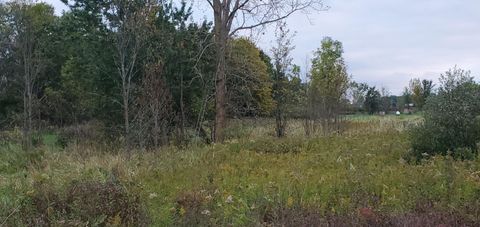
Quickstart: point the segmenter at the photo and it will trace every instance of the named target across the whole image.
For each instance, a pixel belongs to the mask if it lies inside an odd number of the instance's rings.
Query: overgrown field
[[[480,161],[455,161],[450,158],[434,157],[420,164],[408,163],[409,139],[405,129],[419,119],[387,117],[360,120],[350,119],[345,131],[337,135],[307,138],[302,135],[301,122],[293,122],[289,129],[290,135],[284,139],[274,139],[271,121],[255,120],[256,127],[242,126],[241,121],[232,122],[233,127],[229,132],[230,139],[226,144],[207,145],[193,145],[183,148],[170,147],[155,152],[137,151],[130,156],[122,152],[107,152],[100,146],[82,144],[70,145],[63,149],[56,145],[54,135],[47,136],[42,146],[33,152],[23,152],[17,143],[5,143],[0,146],[0,226],[199,226],[346,226],[359,225],[418,226],[459,225],[474,226],[480,224]]]

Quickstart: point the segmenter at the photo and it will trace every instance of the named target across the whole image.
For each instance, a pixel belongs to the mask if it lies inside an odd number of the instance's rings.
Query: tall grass
[[[194,225],[227,226],[256,226],[271,222],[275,223],[290,214],[320,217],[358,217],[360,209],[372,210],[375,214],[400,215],[415,212],[421,204],[432,204],[428,209],[440,212],[459,213],[464,220],[479,223],[480,205],[480,161],[461,162],[442,157],[436,157],[419,165],[409,165],[403,158],[408,152],[410,144],[403,128],[392,127],[387,124],[382,128],[368,125],[379,119],[367,123],[351,121],[351,133],[321,137],[305,138],[299,131],[291,130],[290,138],[274,139],[269,121],[260,121],[252,128],[241,128],[236,136],[232,131],[229,143],[206,146],[192,146],[182,149],[171,147],[154,152],[133,152],[132,157],[122,153],[107,153],[90,146],[61,150],[47,146],[40,148],[41,157],[34,162],[23,160],[15,155],[22,152],[16,147],[2,146],[0,155],[14,160],[9,168],[0,168],[0,224],[5,220],[7,226],[25,225],[25,208],[36,209],[31,199],[40,195],[37,186],[41,184],[61,194],[73,182],[109,182],[113,180],[125,187],[130,195],[138,195],[152,226],[190,226]],[[105,217],[104,224],[114,219],[116,217]]]

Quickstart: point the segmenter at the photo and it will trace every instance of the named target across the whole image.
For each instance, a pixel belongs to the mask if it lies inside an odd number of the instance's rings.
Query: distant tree
[[[411,98],[416,107],[421,108],[422,108],[425,103],[425,99],[424,99],[422,83],[420,79],[411,79],[409,83],[409,89],[411,92]]]
[[[424,79],[423,81],[422,79],[422,86],[423,100],[426,102],[428,99],[433,93],[433,89],[434,87],[433,82],[432,80],[428,80]]]
[[[402,93],[402,95],[399,99],[398,107],[397,107],[399,111],[401,111],[407,106],[412,103],[412,93],[409,87],[405,87]]]
[[[343,53],[343,48],[342,43],[331,38],[327,37],[322,40],[321,47],[316,51],[312,61],[311,78],[308,97],[309,107],[308,113],[311,120],[309,127],[315,132],[315,122],[319,120],[322,128],[326,134],[330,131],[331,127],[335,127],[341,110],[341,104],[346,94],[349,83],[349,77],[347,73],[347,69],[342,55]]]
[[[366,111],[370,114],[373,114],[379,111],[380,110],[381,100],[381,96],[380,92],[375,88],[377,87],[369,87],[369,88],[366,94],[365,101],[365,107]]]
[[[390,92],[387,88],[383,87],[382,87],[380,91],[381,100],[380,101],[380,110],[385,112],[386,114],[389,111],[392,105],[390,94]]]
[[[364,83],[358,83],[354,81],[352,81],[349,87],[350,92],[351,102],[354,108],[358,111],[362,111],[364,108],[365,97],[369,87],[368,84]]]
[[[395,95],[392,95],[389,97],[390,99],[391,108],[394,110],[398,110],[399,102],[399,97]]]
[[[287,93],[286,108],[288,116],[293,117],[299,118],[305,116],[305,107],[307,96],[305,95],[307,92],[307,83],[303,82],[300,75],[301,71],[300,66],[293,64],[289,77]]]
[[[412,101],[415,105],[417,108],[422,109],[425,104],[428,97],[432,94],[433,86],[433,81],[429,80],[412,79],[409,84],[409,91],[411,91],[411,97]]]

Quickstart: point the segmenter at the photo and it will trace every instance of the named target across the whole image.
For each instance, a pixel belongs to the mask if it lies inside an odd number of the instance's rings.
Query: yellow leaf
[[[292,197],[288,197],[287,202],[287,207],[292,207],[294,202],[294,199]]]

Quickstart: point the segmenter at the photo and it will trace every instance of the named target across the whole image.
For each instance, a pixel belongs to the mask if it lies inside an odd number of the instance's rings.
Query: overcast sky
[[[437,83],[439,74],[455,66],[470,70],[477,80],[480,78],[480,0],[325,0],[330,10],[307,15],[295,15],[288,20],[290,29],[297,32],[294,42],[296,48],[293,54],[295,63],[304,68],[307,57],[311,57],[313,51],[320,46],[320,42],[323,37],[329,36],[342,42],[344,46],[344,55],[350,73],[356,81],[387,88],[394,94],[399,94],[411,78],[416,77],[430,79]],[[258,44],[267,51],[271,49],[272,32],[268,32],[258,39]],[[55,6],[58,14],[66,8],[59,0],[44,0]],[[195,19],[201,19],[209,15],[203,15],[199,12],[206,12],[196,9]]]

